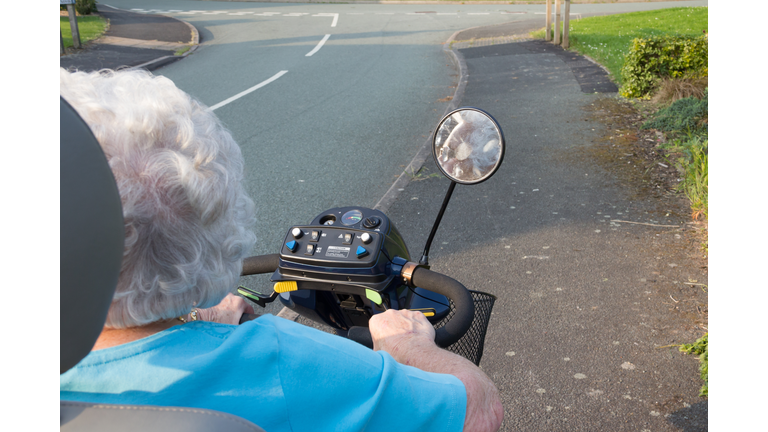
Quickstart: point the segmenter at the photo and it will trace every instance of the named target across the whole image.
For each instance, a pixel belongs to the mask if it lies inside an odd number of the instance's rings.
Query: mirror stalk
[[[429,236],[422,256],[419,261],[419,265],[427,267],[429,266],[428,260],[428,256],[430,247],[447,206],[455,187],[457,183],[455,181],[451,181],[451,184],[445,196],[440,210],[435,221]]]

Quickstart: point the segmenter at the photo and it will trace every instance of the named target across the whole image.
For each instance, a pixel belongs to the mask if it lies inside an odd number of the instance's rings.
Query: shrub
[[[650,37],[645,39],[637,38],[633,40],[629,52],[626,56],[621,72],[623,85],[620,91],[622,96],[630,98],[646,97],[662,78],[695,78],[708,76],[708,41],[707,34],[699,37],[685,36],[672,36],[666,35]]]
[[[708,397],[708,334],[705,335],[692,344],[683,344],[679,349],[683,353],[698,355],[700,363],[700,374],[704,384],[700,391],[700,396],[704,397]]]
[[[80,15],[88,15],[94,12],[97,12],[96,4],[96,0],[76,0],[75,8],[77,13]]]
[[[656,104],[668,104],[680,99],[690,97],[695,97],[701,99],[705,97],[705,92],[708,86],[708,77],[700,78],[664,78],[659,85],[653,96],[652,101]]]
[[[83,15],[88,15],[96,11],[97,13],[96,0],[76,0],[75,5],[75,9],[77,14],[82,16]],[[68,10],[66,5],[60,5],[60,10],[64,11]]]
[[[677,100],[667,107],[660,110],[654,114],[652,119],[644,123],[641,128],[644,129],[655,129],[666,132],[679,133],[685,133],[697,136],[708,136],[708,89],[705,89],[703,98],[689,97]]]

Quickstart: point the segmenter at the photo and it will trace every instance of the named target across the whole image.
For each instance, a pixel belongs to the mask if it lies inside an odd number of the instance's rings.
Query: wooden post
[[[552,37],[551,35],[552,27],[552,7],[551,0],[546,0],[546,28],[545,41],[551,41]]]
[[[74,4],[67,4],[67,10],[69,15],[69,19],[72,33],[73,43],[74,48],[79,49],[81,48],[81,43],[77,21],[75,6]]]
[[[559,45],[561,42],[561,34],[560,36],[561,28],[561,19],[560,15],[561,11],[561,0],[555,0],[555,17],[554,40],[554,44]]]
[[[569,48],[569,26],[570,4],[570,0],[565,0],[564,22],[563,35],[563,42],[562,46],[565,50]]]

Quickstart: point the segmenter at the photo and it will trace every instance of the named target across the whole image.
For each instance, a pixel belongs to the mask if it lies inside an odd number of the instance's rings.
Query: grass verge
[[[657,36],[669,34],[699,36],[708,29],[708,7],[681,7],[675,8],[585,18],[570,21],[569,30],[570,49],[592,58],[607,68],[617,84],[621,85],[621,69],[633,39],[651,36]],[[545,29],[530,33],[535,38],[545,38]]]
[[[680,346],[679,350],[684,353],[698,355],[700,363],[700,374],[704,383],[700,391],[700,397],[708,397],[708,333],[691,344],[684,344]]]
[[[99,16],[77,16],[78,27],[80,34],[80,39],[82,43],[84,43],[97,38],[105,32],[107,24],[106,20]],[[67,16],[60,16],[60,29],[65,48],[73,46],[72,34],[69,19]]]
[[[679,187],[691,202],[692,219],[697,220],[708,220],[708,139],[695,136],[690,136],[686,138],[673,140],[670,145],[666,143],[663,147],[674,160],[675,165],[679,171],[683,173],[683,179]],[[703,248],[707,249],[706,243]]]
[[[676,165],[679,171],[685,174],[680,187],[691,202],[693,220],[708,219],[708,90],[705,89],[702,99],[692,96],[676,100],[668,106],[657,111],[652,118],[643,124],[642,129],[654,129],[665,132],[670,140],[661,146],[669,153],[676,156]]]

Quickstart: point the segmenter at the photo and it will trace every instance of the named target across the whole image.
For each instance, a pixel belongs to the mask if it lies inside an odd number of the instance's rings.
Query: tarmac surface
[[[459,106],[480,106],[495,117],[505,133],[507,147],[504,163],[494,177],[481,185],[457,187],[433,244],[430,260],[433,270],[450,275],[472,289],[494,294],[497,298],[487,335],[481,367],[499,387],[506,413],[502,430],[548,431],[707,431],[708,401],[697,396],[700,385],[696,360],[664,345],[694,340],[703,333],[695,316],[681,312],[674,304],[684,298],[707,307],[707,293],[685,281],[707,284],[707,271],[700,266],[684,202],[672,196],[659,200],[641,186],[623,181],[622,169],[596,163],[599,153],[620,151],[604,139],[617,89],[602,68],[590,60],[544,41],[524,40],[526,22],[469,29],[455,35],[453,47],[466,81],[455,102]],[[178,48],[160,45],[164,42],[193,47],[200,37],[183,22],[168,17],[119,11],[100,6],[100,13],[112,21],[105,38],[79,53],[61,57],[61,67],[82,70],[135,67],[153,70],[182,57],[172,55]],[[449,183],[429,157],[396,198],[386,203],[386,212],[408,242],[412,260],[417,260]],[[124,40],[151,42],[141,48]]]
[[[121,69],[138,67],[151,71],[183,58],[194,50],[199,42],[199,36],[197,30],[189,24],[174,18],[160,15],[141,14],[114,8],[99,4],[97,13],[109,21],[109,28],[103,37],[88,44],[83,50],[60,57],[60,67],[70,70],[77,70],[87,72],[103,69]],[[182,55],[174,55],[178,51],[187,49]]]
[[[644,431],[707,430],[708,402],[698,397],[699,381],[696,362],[666,346],[681,338],[693,340],[703,334],[694,317],[678,312],[671,298],[707,304],[706,294],[683,281],[706,281],[706,274],[695,257],[697,245],[687,229],[685,203],[672,197],[662,201],[641,191],[636,184],[622,181],[621,168],[598,164],[597,152],[620,151],[601,139],[609,125],[604,120],[613,114],[607,109],[617,91],[599,66],[543,41],[524,41],[457,50],[466,65],[468,80],[459,105],[481,107],[496,118],[505,133],[507,148],[503,164],[493,178],[479,185],[457,187],[436,236],[430,256],[431,268],[461,281],[470,289],[492,293],[497,299],[488,329],[481,367],[499,387],[506,413],[502,431]],[[418,256],[449,183],[441,175],[430,157],[387,212],[409,244],[413,260]]]

